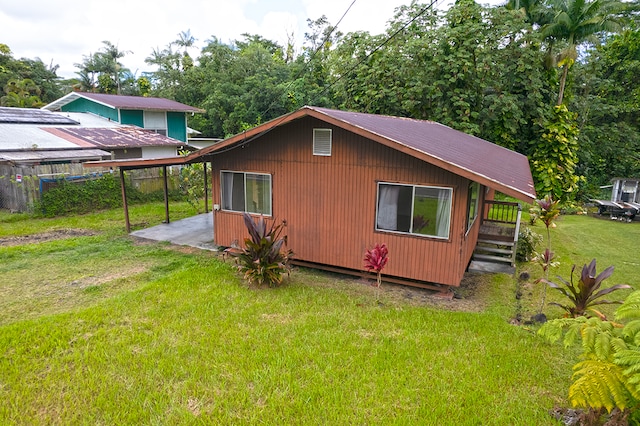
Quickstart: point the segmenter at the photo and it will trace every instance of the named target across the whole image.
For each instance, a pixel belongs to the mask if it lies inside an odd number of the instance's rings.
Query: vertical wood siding
[[[212,196],[214,204],[221,204],[220,171],[225,170],[272,174],[273,220],[286,220],[289,245],[299,260],[359,270],[363,269],[364,251],[377,243],[385,243],[389,248],[389,262],[384,271],[386,275],[455,286],[459,285],[476,242],[479,223],[478,219],[468,234],[466,228],[468,180],[355,134],[310,117],[306,117],[268,133],[245,146],[212,156]],[[381,181],[395,183],[442,186],[453,188],[451,227],[449,240],[444,240],[385,232],[375,230],[377,183]],[[216,211],[214,220],[216,244],[228,246],[235,242],[241,243],[247,234],[240,213]],[[333,128],[332,156],[313,156],[312,137],[314,128]]]

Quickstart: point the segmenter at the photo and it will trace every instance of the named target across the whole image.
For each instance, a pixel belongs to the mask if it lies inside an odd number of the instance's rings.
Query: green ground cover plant
[[[481,276],[457,293],[461,298],[446,302],[421,291],[386,285],[377,299],[374,286],[351,278],[298,268],[276,289],[246,284],[231,262],[225,263],[215,253],[181,248],[161,243],[143,243],[125,235],[121,210],[108,210],[92,214],[52,219],[0,214],[0,424],[341,424],[559,425],[547,412],[555,406],[566,406],[575,350],[548,343],[534,334],[534,328],[512,325],[514,281],[508,276]],[[608,256],[597,255],[599,264],[616,264],[615,282],[629,282],[635,268],[615,252],[635,244],[627,225],[578,216],[561,218],[553,231],[554,245],[565,267],[593,256],[582,251],[591,246],[574,237],[580,229],[589,227],[589,237],[619,227],[625,229]],[[162,204],[132,206],[131,215],[134,226],[150,226],[163,220]],[[17,238],[74,229],[88,231],[41,240]],[[187,203],[171,206],[174,220],[194,213]],[[532,286],[531,305],[539,300]]]

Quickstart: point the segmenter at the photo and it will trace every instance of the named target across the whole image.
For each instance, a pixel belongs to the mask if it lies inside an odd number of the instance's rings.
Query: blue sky
[[[333,25],[338,22],[353,0],[194,0],[189,1],[145,0],[111,0],[107,2],[80,0],[0,0],[0,42],[9,46],[16,58],[39,58],[47,64],[60,65],[58,75],[72,78],[77,70],[73,65],[82,61],[83,56],[101,49],[103,39],[115,43],[121,50],[130,51],[122,60],[125,66],[139,73],[152,70],[144,62],[154,48],[163,48],[183,31],[189,30],[197,40],[194,56],[212,35],[225,42],[240,38],[242,33],[257,34],[284,45],[288,34],[294,33],[299,48],[307,28],[307,19],[314,20],[325,14]],[[344,33],[361,30],[376,34],[382,33],[398,6],[409,4],[411,0],[357,0],[338,28]],[[442,0],[445,5],[449,0]]]

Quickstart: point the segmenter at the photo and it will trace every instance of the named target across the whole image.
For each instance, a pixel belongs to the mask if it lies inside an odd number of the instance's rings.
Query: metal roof
[[[188,158],[213,154],[230,146],[256,139],[272,129],[303,117],[310,116],[353,132],[447,170],[524,201],[531,202],[535,200],[536,194],[528,160],[526,156],[477,137],[453,129],[437,122],[363,113],[343,111],[317,107],[306,106],[298,110],[265,123],[241,134],[236,135],[220,143],[193,153]]]
[[[523,155],[482,139],[451,128],[436,122],[352,112],[341,111],[322,108],[308,107],[309,109],[359,129],[366,134],[373,134],[428,156],[439,166],[449,170],[448,164],[458,173],[465,171],[479,178],[484,178],[517,191],[531,201],[536,197],[532,175],[527,157]]]
[[[29,163],[47,161],[47,162],[56,161],[78,161],[99,160],[112,157],[110,153],[99,149],[68,149],[66,150],[36,150],[4,152],[0,152],[0,162],[25,163]]]
[[[87,99],[115,109],[151,110],[156,111],[189,112],[198,113],[205,112],[204,110],[187,105],[171,100],[163,98],[133,96],[80,92],[72,92],[59,99],[41,108],[43,109],[53,111],[59,110],[65,105],[81,98]]]
[[[129,126],[114,128],[89,128],[77,127],[75,128],[67,127],[45,128],[44,130],[66,140],[79,144],[80,141],[91,145],[98,148],[104,148],[108,149],[119,148],[170,146],[180,147],[186,145],[186,143],[179,141],[151,131]]]
[[[0,123],[0,152],[22,150],[51,149],[61,149],[78,148],[78,145],[68,140],[63,139],[43,130],[48,126],[33,124],[12,124]]]
[[[235,145],[241,145],[255,140],[259,143],[260,137],[276,127],[285,125],[295,120],[310,116],[355,133],[372,140],[479,183],[526,202],[532,202],[536,196],[534,185],[527,157],[487,141],[432,121],[428,121],[388,116],[343,111],[307,106],[291,113],[275,119],[209,147],[200,150],[179,159],[166,158],[141,161],[99,162],[86,164],[92,166],[117,166],[125,168],[148,167],[195,162],[201,157],[225,151]]]
[[[54,114],[64,116],[79,123],[80,126],[87,128],[89,127],[94,128],[96,127],[101,128],[107,128],[120,127],[125,126],[116,121],[111,120],[92,113],[86,112],[61,112],[57,111],[52,113]]]
[[[8,107],[0,107],[0,123],[25,124],[46,124],[69,125],[78,125],[79,123],[71,119],[71,118],[52,113],[52,112],[40,109]]]

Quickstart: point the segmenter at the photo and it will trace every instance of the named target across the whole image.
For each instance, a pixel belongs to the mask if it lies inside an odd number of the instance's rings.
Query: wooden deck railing
[[[510,224],[518,225],[521,213],[521,208],[519,203],[493,200],[484,200],[483,218],[483,222],[488,222]]]

